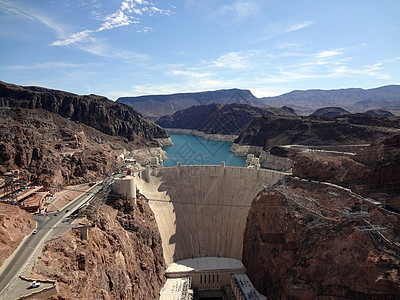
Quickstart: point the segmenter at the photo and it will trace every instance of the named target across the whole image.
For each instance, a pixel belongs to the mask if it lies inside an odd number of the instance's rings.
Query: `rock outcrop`
[[[82,96],[62,91],[48,89],[40,87],[24,87],[6,83],[0,81],[0,99],[11,107],[16,107],[32,109],[43,109],[74,121],[82,123],[109,135],[123,137],[131,141],[136,141],[148,145],[159,146],[155,139],[160,138],[167,138],[168,134],[161,128],[153,123],[147,120],[129,106],[114,102],[104,97],[95,95],[86,95]]]
[[[316,183],[310,183],[287,178],[286,183],[258,194],[251,206],[244,235],[243,260],[249,276],[258,290],[271,299],[397,299],[400,292],[399,270],[400,266],[400,237],[398,229],[400,225],[399,215],[372,206],[368,208],[369,214],[363,216],[356,213],[360,211],[360,199],[345,191]],[[373,228],[373,226],[387,229],[383,231],[362,231],[366,228]]]
[[[78,230],[72,230],[60,238],[46,244],[41,255],[33,269],[31,276],[40,279],[56,279],[59,286],[59,299],[157,299],[160,290],[164,282],[165,265],[162,253],[161,239],[154,216],[145,199],[140,197],[136,206],[133,199],[125,199],[111,194],[106,205],[101,206],[96,212],[87,216],[90,223],[87,240],[83,240]]]
[[[383,117],[385,118],[390,117],[394,117],[394,114],[386,110],[378,109],[374,109],[376,110],[369,110],[364,113],[375,117]]]
[[[383,136],[387,136],[396,131],[400,128],[400,117],[392,120],[377,118],[368,115],[358,114],[352,114],[334,118],[330,118],[319,116],[301,117],[279,116],[268,115],[253,121],[246,130],[241,133],[235,143],[241,145],[246,145],[262,147],[266,150],[278,145],[291,145],[295,144],[308,145],[323,145],[364,144],[379,140]]]
[[[400,187],[398,184],[400,181],[400,134],[395,134],[385,139],[379,143],[373,143],[369,146],[358,151],[355,156],[349,157],[334,155],[320,151],[316,152],[303,152],[296,154],[293,158],[294,161],[292,171],[294,175],[299,177],[313,180],[326,181],[349,187],[353,190],[364,195],[373,197],[377,199],[381,197],[385,193],[387,198],[396,197],[390,202],[398,202],[398,197],[400,194]],[[397,203],[394,207],[399,209],[400,207]]]
[[[293,111],[289,108],[274,109],[254,107],[246,104],[223,104],[216,103],[208,105],[193,106],[187,109],[179,111],[169,116],[164,116],[157,120],[156,123],[164,128],[174,128],[195,130],[209,134],[237,135],[246,128],[254,119],[259,118],[265,115],[276,114],[280,114],[295,115]]]
[[[122,162],[119,156],[125,149],[129,151],[137,149],[159,147],[161,139],[164,146],[169,139],[169,134],[157,125],[147,120],[131,108],[99,96],[80,96],[65,92],[36,87],[23,87],[0,82],[0,166],[5,169],[19,169],[24,180],[43,185],[49,189],[55,188],[61,185],[76,184],[103,177],[108,173],[113,172]]]
[[[319,109],[318,109],[310,115],[315,116],[333,117],[336,117],[346,115],[351,113],[339,107],[324,107]]]
[[[32,217],[32,215],[16,206],[3,203],[0,203],[0,267],[4,262],[14,251],[19,245],[28,233],[29,234],[35,228],[36,224]]]
[[[18,169],[23,180],[42,185],[51,190],[63,185],[83,183],[98,178],[102,178],[123,163],[119,157],[124,148],[135,147],[134,142],[128,143],[126,138],[110,136],[83,124],[74,122],[43,110],[18,109],[11,109],[11,117],[7,120],[7,124],[0,124],[3,133],[0,138],[0,165],[9,170]]]

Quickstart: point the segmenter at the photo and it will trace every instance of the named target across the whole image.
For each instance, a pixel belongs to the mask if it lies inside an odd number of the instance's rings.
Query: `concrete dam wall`
[[[220,165],[222,166],[179,166],[151,169],[147,169],[137,180],[137,186],[139,190],[149,201],[150,206],[154,213],[161,235],[165,261],[168,265],[174,262],[188,258],[213,256],[234,258],[240,260],[242,256],[243,236],[249,209],[252,201],[258,192],[266,186],[275,184],[285,173],[262,169],[254,169]]]

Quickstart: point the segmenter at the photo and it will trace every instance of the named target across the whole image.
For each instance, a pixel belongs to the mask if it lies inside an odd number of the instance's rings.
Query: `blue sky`
[[[249,88],[257,97],[277,95],[297,89],[328,89],[354,87],[371,88],[389,84],[400,84],[400,0],[294,0],[290,1],[280,0],[167,0],[163,1],[129,0],[0,0],[0,35],[1,43],[0,80],[21,85],[36,85],[83,94],[93,93],[115,99],[121,96],[201,91],[228,88]]]

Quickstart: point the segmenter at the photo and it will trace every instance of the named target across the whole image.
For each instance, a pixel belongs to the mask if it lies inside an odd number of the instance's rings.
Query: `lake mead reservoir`
[[[163,147],[167,154],[167,158],[164,162],[164,166],[175,166],[179,161],[183,165],[219,165],[223,160],[227,166],[245,166],[246,157],[236,157],[229,150],[232,144],[231,142],[206,140],[199,136],[187,135],[171,135],[171,138],[174,145]]]

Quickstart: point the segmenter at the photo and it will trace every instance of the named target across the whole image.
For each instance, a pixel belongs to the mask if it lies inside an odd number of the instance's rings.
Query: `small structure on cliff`
[[[252,168],[259,169],[260,167],[260,160],[253,155],[255,154],[247,154],[247,158],[245,164],[246,167],[248,168]]]
[[[156,155],[158,156],[152,157],[151,156],[150,163],[150,167],[163,167],[163,162],[162,155],[160,154]]]

